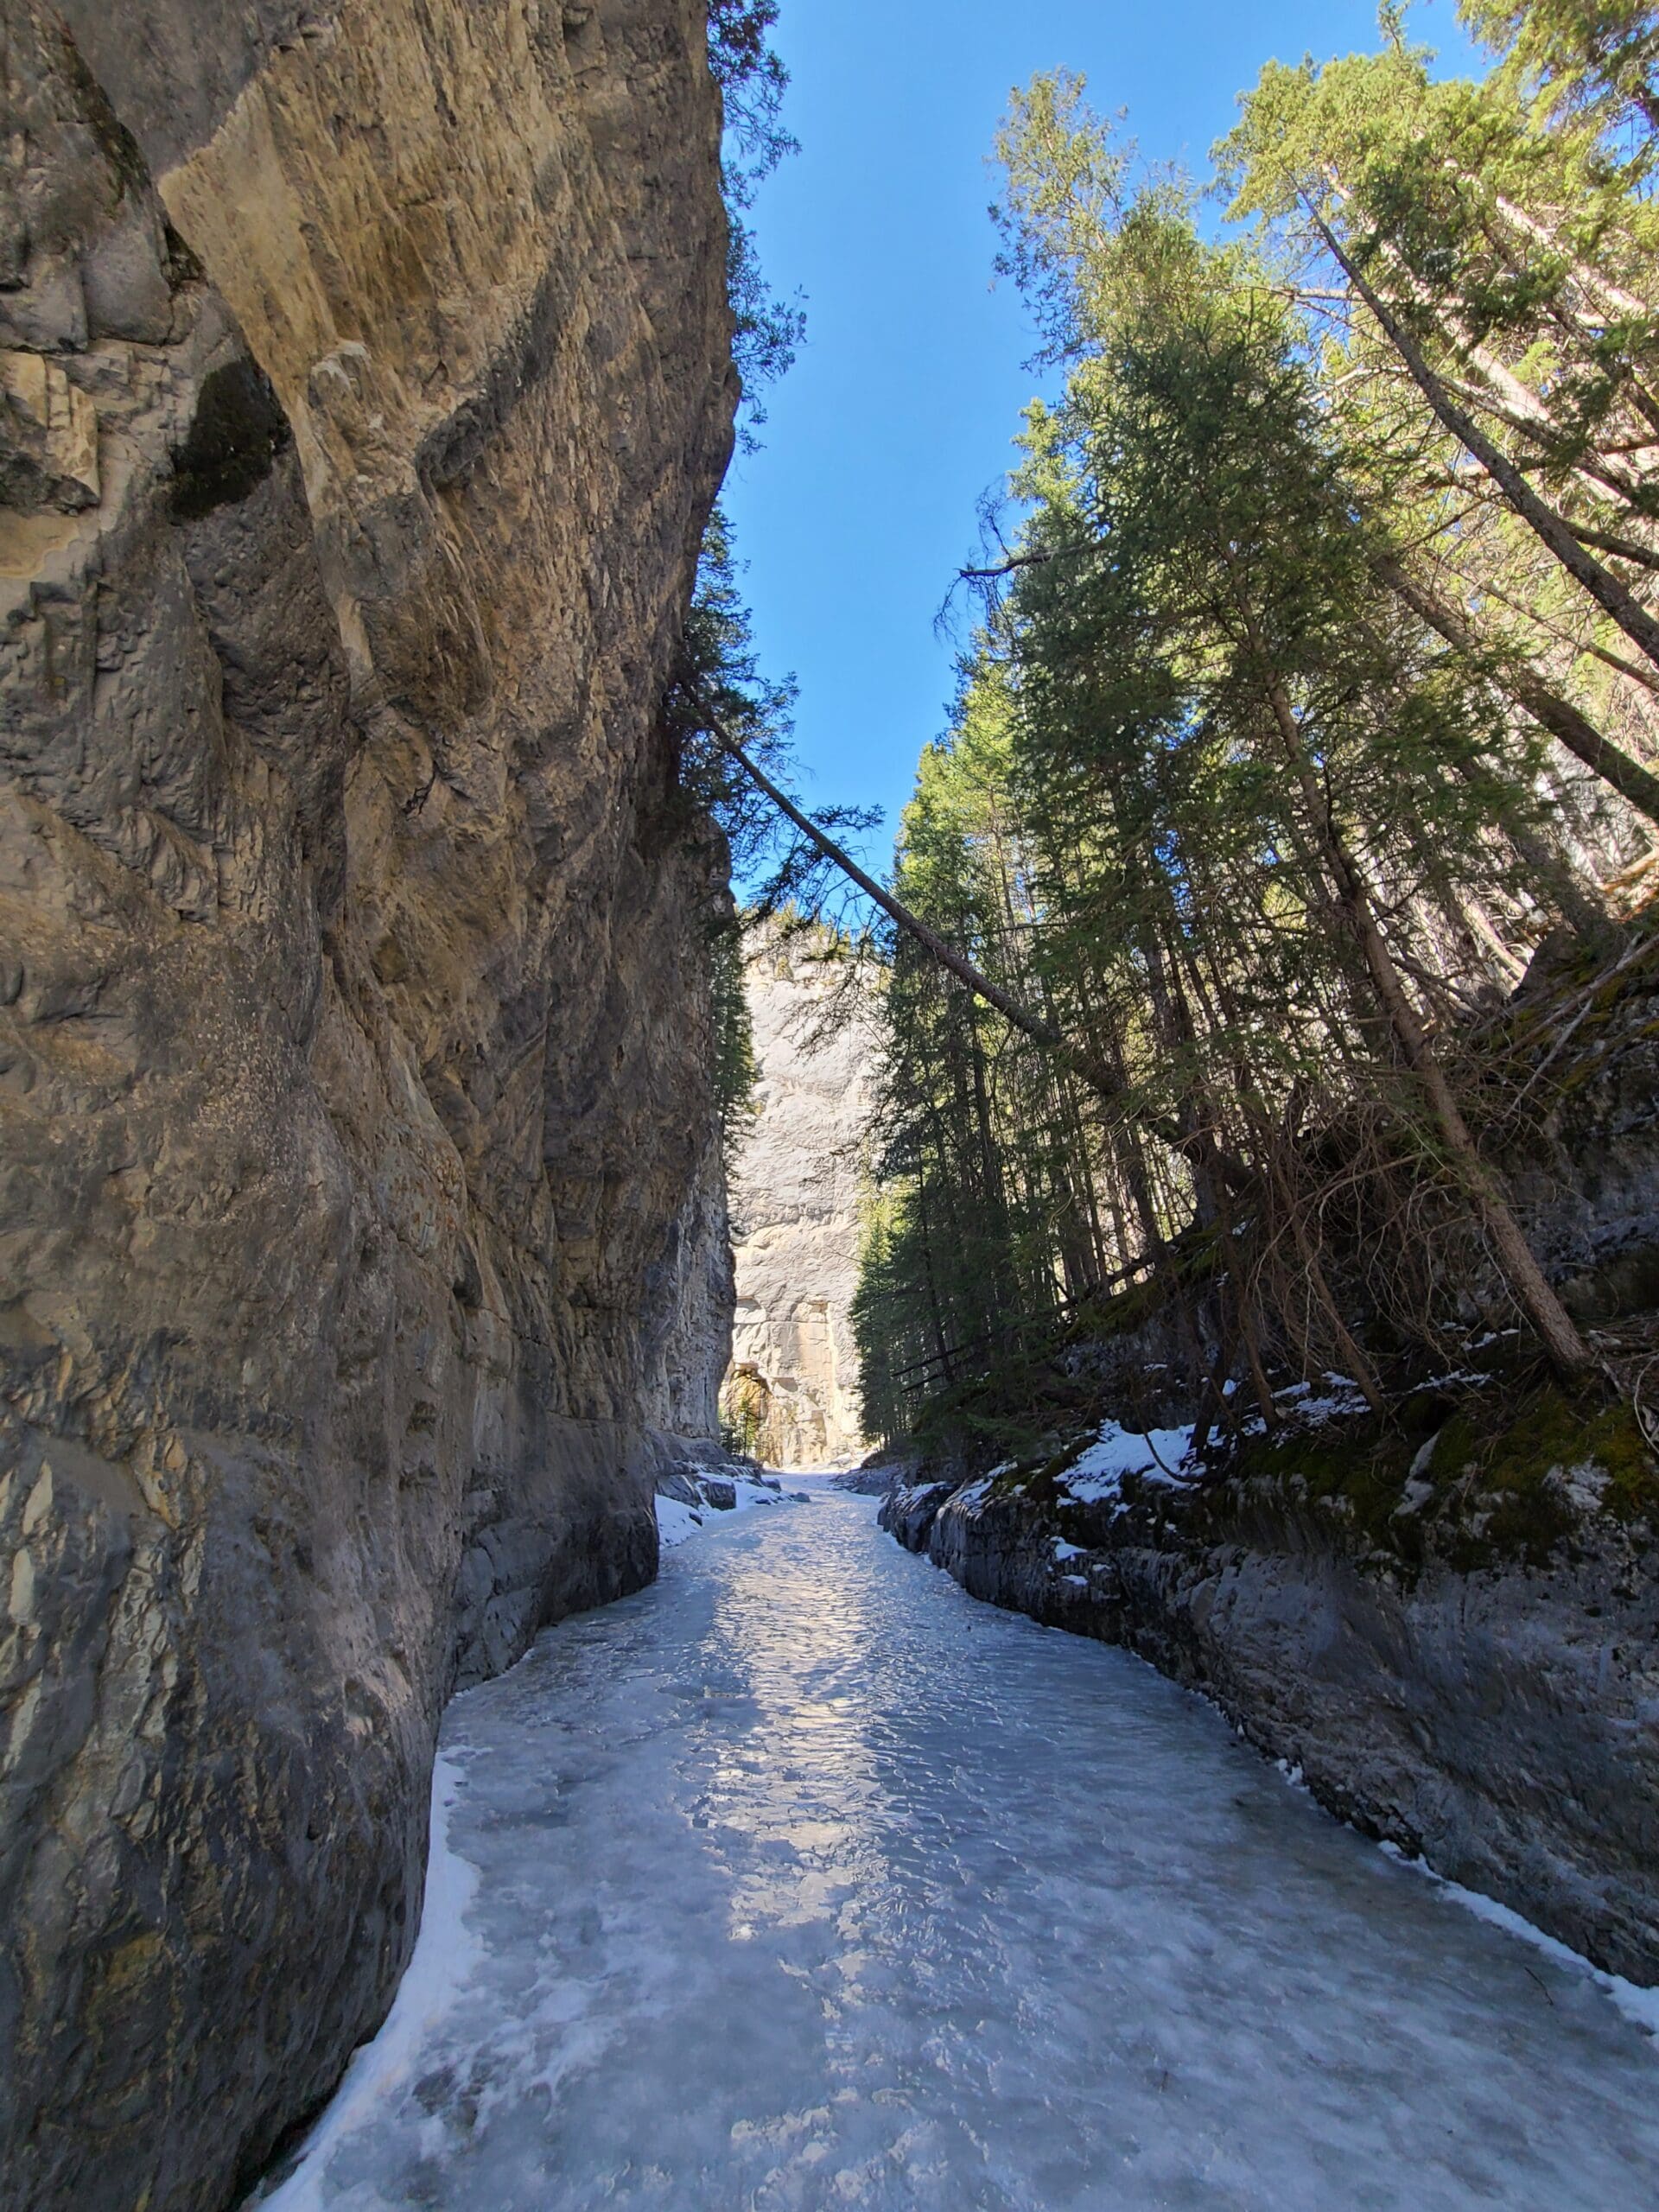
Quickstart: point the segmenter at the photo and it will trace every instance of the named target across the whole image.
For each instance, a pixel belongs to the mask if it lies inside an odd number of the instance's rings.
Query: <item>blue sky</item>
[[[803,148],[764,186],[754,218],[764,263],[775,286],[806,294],[809,339],[789,377],[768,396],[763,450],[736,461],[725,492],[765,669],[799,677],[797,748],[801,795],[813,806],[837,801],[883,806],[887,825],[865,841],[865,857],[885,866],[921,746],[944,728],[961,636],[936,635],[934,622],[957,567],[977,544],[976,503],[1009,467],[1021,408],[1038,385],[1024,366],[1035,340],[1011,287],[991,288],[995,236],[986,212],[995,183],[985,161],[1010,86],[1057,65],[1084,72],[1097,107],[1128,110],[1128,127],[1150,160],[1184,158],[1198,170],[1263,61],[1376,47],[1373,0],[784,0],[777,43],[793,76],[785,117]],[[1468,56],[1450,0],[1431,0],[1411,16],[1413,35],[1439,47],[1447,67]]]

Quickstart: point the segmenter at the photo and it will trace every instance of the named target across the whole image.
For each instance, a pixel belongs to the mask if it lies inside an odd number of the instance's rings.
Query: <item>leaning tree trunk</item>
[[[1238,599],[1248,643],[1262,674],[1268,702],[1342,908],[1348,917],[1381,1007],[1408,1063],[1421,1084],[1458,1179],[1470,1198],[1517,1299],[1560,1373],[1578,1379],[1594,1368],[1593,1356],[1543,1274],[1503,1192],[1481,1158],[1431,1040],[1407,990],[1380,925],[1363,874],[1334,821],[1322,784],[1303,741],[1284,683],[1272,664],[1241,592]]]
[[[1563,518],[1533,488],[1521,471],[1483,431],[1466,410],[1459,405],[1406,327],[1374,289],[1317,210],[1305,201],[1308,213],[1327,248],[1397,353],[1439,420],[1482,467],[1517,514],[1531,527],[1552,554],[1628,635],[1649,660],[1659,665],[1659,622],[1621,582],[1588,552]]]
[[[1650,820],[1659,824],[1659,779],[1599,730],[1574,706],[1525,665],[1492,670],[1491,680],[1598,776]],[[1398,560],[1384,556],[1373,563],[1375,574],[1421,619],[1461,652],[1475,655],[1481,652],[1481,641],[1459,613],[1408,572]]]

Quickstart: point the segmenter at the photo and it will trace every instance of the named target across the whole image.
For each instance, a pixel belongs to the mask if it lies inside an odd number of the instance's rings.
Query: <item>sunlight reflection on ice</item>
[[[1124,1656],[984,1608],[873,1529],[869,1503],[821,1491],[810,1505],[766,1513],[672,1554],[655,1589],[553,1630],[513,1673],[456,1701],[444,1738],[458,1780],[449,1840],[479,1878],[465,1921],[474,1958],[416,2056],[331,2144],[306,2202],[327,2212],[578,2212],[613,2205],[677,2212],[1651,2212],[1659,2154],[1656,2052],[1580,1967],[1448,1907],[1442,1894],[1324,1816],[1236,1739],[1217,1714]]]

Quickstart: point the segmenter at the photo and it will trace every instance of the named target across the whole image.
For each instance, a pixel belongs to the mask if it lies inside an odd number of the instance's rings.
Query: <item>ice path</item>
[[[826,1493],[684,1545],[650,1592],[552,1630],[513,1673],[456,1701],[445,1733],[454,1786],[447,1834],[477,1885],[441,1866],[438,1889],[465,1904],[464,1932],[434,1912],[416,1965],[424,2011],[359,2057],[350,2120],[270,2202],[284,2212],[558,2212],[603,2205],[713,2212],[841,2207],[1273,2212],[1650,2212],[1659,2196],[1659,2051],[1582,1973],[1471,1916],[1292,1792],[1205,1707],[1127,1656],[982,1607],[874,1529],[868,1503]],[[430,2000],[447,1955],[460,1976],[444,2009]]]

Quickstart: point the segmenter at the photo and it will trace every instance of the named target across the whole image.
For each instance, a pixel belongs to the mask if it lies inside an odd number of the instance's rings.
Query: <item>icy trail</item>
[[[457,1700],[446,1726],[447,1839],[411,1981],[416,1998],[359,2058],[314,2154],[266,2205],[281,2212],[561,2212],[603,2205],[702,2212],[827,2208],[1209,2212],[1649,2212],[1659,2195],[1659,2051],[1583,1972],[1482,1921],[1325,1816],[1236,1740],[1216,1713],[1125,1656],[985,1608],[874,1529],[870,1503],[820,1491],[810,1504],[754,1514],[670,1553],[655,1588],[550,1632],[513,1673]]]

